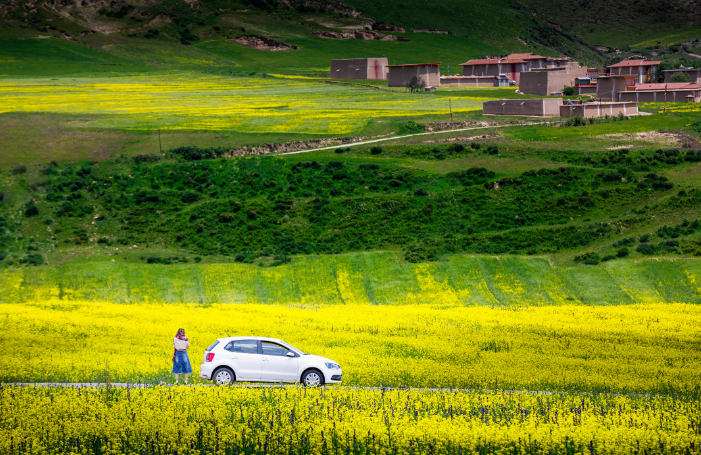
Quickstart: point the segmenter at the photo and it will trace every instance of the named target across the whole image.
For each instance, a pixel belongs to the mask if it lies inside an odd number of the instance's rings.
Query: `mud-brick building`
[[[685,83],[668,83],[638,84],[628,90],[619,92],[619,101],[633,101],[641,103],[656,102],[701,102],[701,84],[697,83]]]
[[[529,116],[540,117],[558,117],[560,114],[560,107],[563,102],[562,98],[548,98],[544,99],[510,99],[487,101],[483,103],[483,115]]]
[[[526,72],[522,72],[520,76],[519,91],[526,94],[545,96],[560,95],[565,86],[575,86],[575,78],[585,77],[587,73],[587,68],[581,66],[575,62],[570,61],[559,67],[538,68]]]
[[[440,76],[440,87],[491,87],[495,86],[496,76],[465,76],[458,75],[454,76]]]
[[[406,82],[410,80],[413,76],[417,76],[422,79],[427,87],[436,87],[440,85],[440,73],[439,71],[440,63],[417,63],[419,64],[388,65],[389,70],[388,77],[388,87],[404,87]]]
[[[502,74],[507,76],[509,80],[513,80],[520,85],[520,77],[521,73],[543,68],[555,68],[567,66],[568,58],[551,58],[538,55],[534,53],[516,53],[503,57],[499,57],[471,60],[460,65],[463,69],[462,76],[498,76]]]
[[[332,60],[330,74],[330,78],[339,79],[354,79],[377,80],[386,80],[388,71],[388,58],[359,58],[357,59],[344,59]]]
[[[667,83],[671,82],[671,79],[674,74],[682,72],[686,73],[689,77],[691,83],[701,82],[701,69],[690,68],[680,67],[679,69],[667,70],[663,70],[664,78],[664,82]]]
[[[646,58],[629,58],[613,65],[608,66],[608,74],[618,76],[636,76],[636,83],[642,84],[649,82],[649,78],[657,69],[661,62],[659,61],[653,61]]]

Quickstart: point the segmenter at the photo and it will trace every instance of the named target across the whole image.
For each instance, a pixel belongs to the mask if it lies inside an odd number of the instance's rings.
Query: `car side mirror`
[[[287,357],[291,357],[292,358],[297,356],[293,353],[294,352],[289,351],[288,351],[286,355]]]

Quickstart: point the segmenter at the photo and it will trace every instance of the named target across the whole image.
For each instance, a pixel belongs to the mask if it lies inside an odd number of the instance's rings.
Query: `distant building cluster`
[[[489,57],[471,60],[461,64],[461,74],[440,76],[440,63],[422,63],[390,65],[387,58],[376,58],[333,60],[331,67],[331,78],[346,79],[369,79],[388,80],[388,87],[403,87],[410,79],[417,77],[423,81],[426,90],[433,90],[437,87],[499,87],[518,86],[519,93],[543,96],[562,96],[565,87],[573,87],[575,100],[559,98],[528,100],[500,100],[485,102],[483,112],[488,115],[567,116],[579,115],[586,117],[623,114],[634,115],[638,113],[637,102],[701,102],[701,69],[685,68],[664,71],[664,83],[652,82],[652,75],[656,76],[660,61],[653,61],[643,57],[632,57],[607,67],[605,72],[583,66],[567,57],[552,58],[530,53],[515,53],[504,57]],[[687,74],[689,82],[671,82],[673,75],[682,72]],[[583,97],[589,96],[588,102],[583,102]]]

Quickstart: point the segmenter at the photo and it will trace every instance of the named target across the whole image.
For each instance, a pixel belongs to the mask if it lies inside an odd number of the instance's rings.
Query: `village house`
[[[417,64],[389,65],[388,84],[389,87],[404,87],[406,82],[410,80],[413,76],[417,76],[422,79],[427,87],[436,87],[440,85],[440,75],[439,71],[440,63],[421,63]]]
[[[609,75],[621,76],[628,75],[637,77],[636,83],[640,83],[640,84],[649,82],[649,78],[657,69],[661,62],[659,61],[652,61],[646,58],[640,58],[632,57],[612,65],[608,66]]]
[[[579,67],[579,63],[573,62],[567,57],[552,58],[539,55],[532,53],[515,53],[504,57],[499,57],[471,60],[460,65],[463,69],[462,76],[498,76],[501,74],[520,85],[520,77],[521,73],[546,68],[568,68],[574,66]]]
[[[330,74],[330,78],[337,79],[354,79],[377,80],[387,80],[388,67],[388,58],[360,58],[358,59],[344,59],[332,60]]]
[[[565,86],[574,86],[576,78],[587,76],[587,68],[579,65],[577,62],[573,62],[569,61],[558,61],[559,66],[541,68],[537,68],[530,71],[522,72],[520,76],[519,90],[521,93],[544,96],[559,95],[561,94]]]

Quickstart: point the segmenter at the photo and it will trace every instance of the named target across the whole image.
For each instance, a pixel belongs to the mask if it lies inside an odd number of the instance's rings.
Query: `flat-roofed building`
[[[648,82],[649,76],[656,71],[661,62],[659,61],[652,61],[646,58],[629,58],[613,65],[608,66],[608,70],[610,75],[620,76],[624,75],[637,76],[637,81],[636,82],[641,84]]]
[[[530,71],[522,72],[520,78],[519,91],[526,94],[545,96],[557,95],[561,94],[565,86],[575,86],[575,78],[586,76],[587,72],[586,67],[579,66],[576,62],[569,61],[559,67],[538,68]]]
[[[636,85],[631,89],[619,92],[619,101],[632,101],[644,103],[655,102],[685,102],[690,101],[697,102],[701,102],[701,84],[697,83],[685,83],[663,83],[641,84]]]
[[[563,102],[562,98],[548,98],[544,99],[510,99],[487,101],[483,103],[483,115],[529,116],[538,117],[556,117],[560,116],[560,106]]]
[[[560,117],[571,117],[580,116],[585,118],[596,117],[601,117],[606,115],[613,116],[621,114],[628,116],[631,115],[638,115],[639,113],[636,102],[606,102],[602,103],[596,102],[588,102],[590,103],[572,104],[564,104],[560,106]]]
[[[454,76],[440,76],[440,87],[494,87],[495,85],[496,76],[463,76],[458,75]]]
[[[636,75],[606,75],[608,76],[598,75],[596,87],[596,99],[600,101],[608,101],[612,102],[619,101],[618,93],[625,92],[630,87],[635,87]]]
[[[330,74],[330,78],[339,79],[355,79],[378,80],[386,80],[387,76],[388,58],[359,58],[357,59],[344,59],[332,60]]]
[[[681,73],[681,72],[686,73],[689,77],[691,83],[701,82],[701,69],[690,68],[680,67],[679,69],[667,70],[663,70],[664,76],[664,82],[669,83],[674,74]]]
[[[413,76],[417,76],[422,79],[427,87],[435,87],[440,85],[440,76],[439,71],[440,63],[417,63],[419,64],[388,65],[389,70],[388,79],[388,87],[404,87],[406,82],[410,80]]]

